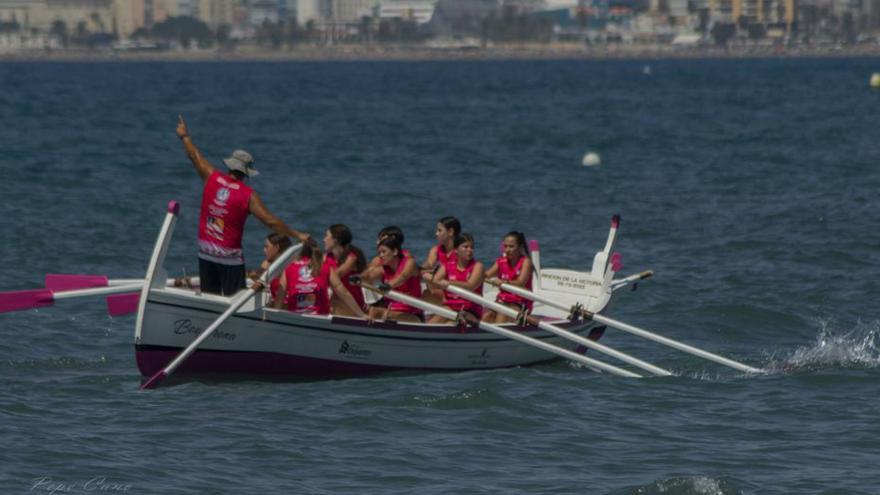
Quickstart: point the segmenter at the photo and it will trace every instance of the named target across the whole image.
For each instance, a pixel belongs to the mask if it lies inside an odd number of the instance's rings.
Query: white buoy
[[[880,73],[873,73],[870,79],[870,87],[875,88],[880,88]]]
[[[601,162],[600,156],[594,152],[588,152],[583,156],[582,163],[583,166],[598,166]]]
[[[652,69],[650,65],[644,65],[642,71],[643,74],[647,76],[653,75],[651,74],[653,73]]]

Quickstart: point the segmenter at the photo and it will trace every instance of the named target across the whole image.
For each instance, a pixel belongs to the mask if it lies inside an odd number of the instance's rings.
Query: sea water
[[[60,302],[54,307],[0,315],[0,493],[61,493],[702,494],[880,494],[880,362],[878,173],[880,96],[867,83],[880,64],[876,59],[769,59],[762,60],[248,63],[11,63],[0,64],[1,291],[40,287],[45,273],[82,273],[142,277],[169,199],[181,202],[181,215],[167,264],[172,276],[194,275],[200,182],[173,131],[182,113],[195,142],[215,165],[236,147],[252,152],[261,175],[251,182],[271,210],[291,225],[320,236],[331,223],[347,223],[368,253],[379,228],[393,223],[405,229],[408,247],[420,256],[431,247],[436,219],[455,214],[476,238],[478,258],[490,263],[505,232],[516,229],[541,242],[543,266],[587,269],[604,243],[612,214],[622,215],[618,246],[626,274],[653,268],[655,277],[615,296],[614,317],[767,370],[752,376],[609,329],[602,342],[674,371],[668,378],[625,379],[597,373],[563,360],[539,366],[456,373],[395,373],[372,378],[301,382],[194,381],[142,393],[133,351],[134,317],[108,317],[102,298]],[[252,218],[244,242],[249,266],[258,264],[266,230]],[[580,165],[587,151],[601,155],[599,167]]]

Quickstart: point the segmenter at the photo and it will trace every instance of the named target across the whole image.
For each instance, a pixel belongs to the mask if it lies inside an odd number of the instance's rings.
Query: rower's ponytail
[[[453,238],[461,233],[461,224],[459,220],[455,217],[451,216],[447,216],[438,220],[438,223],[444,226],[448,230],[453,230]]]
[[[335,224],[330,226],[328,230],[336,242],[342,247],[343,251],[341,257],[337,262],[341,265],[346,261],[349,255],[353,253],[356,257],[355,267],[354,271],[360,273],[366,269],[366,258],[362,250],[352,244],[353,236],[350,229],[345,224]]]
[[[323,252],[314,239],[310,238],[303,242],[300,254],[300,259],[309,259],[309,266],[313,277],[317,277],[319,275],[323,262]]]

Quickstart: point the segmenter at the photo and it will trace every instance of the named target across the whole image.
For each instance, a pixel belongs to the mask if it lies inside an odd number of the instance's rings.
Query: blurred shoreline
[[[880,57],[880,45],[828,46],[794,46],[679,47],[667,45],[608,45],[586,46],[581,43],[520,43],[485,47],[432,47],[408,44],[304,46],[274,50],[257,47],[239,47],[234,50],[176,50],[152,51],[70,50],[0,52],[0,62],[27,61],[120,62],[161,61],[176,62],[201,62],[252,61],[257,62],[316,61],[471,61],[569,59],[600,60],[629,59],[693,59],[710,58],[714,59],[765,58],[825,58]]]

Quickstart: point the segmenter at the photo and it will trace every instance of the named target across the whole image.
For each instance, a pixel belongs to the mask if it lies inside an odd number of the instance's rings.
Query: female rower
[[[463,233],[456,236],[453,244],[456,256],[448,259],[444,265],[440,267],[436,274],[424,273],[423,277],[429,287],[436,286],[443,288],[453,285],[477,294],[482,295],[484,272],[484,267],[481,262],[474,260],[474,240],[471,234]],[[443,305],[455,311],[465,311],[472,314],[478,320],[482,313],[482,306],[461,298],[456,294],[445,291]],[[438,315],[434,315],[427,323],[444,323],[450,321]]]
[[[402,241],[396,236],[390,236],[379,241],[378,252],[381,265],[368,268],[362,275],[365,280],[370,281],[381,280],[391,288],[409,296],[417,298],[421,296],[421,286],[418,268],[412,256],[406,251],[402,249]],[[383,308],[374,306],[370,308],[370,318],[377,319],[388,319],[402,321],[421,322],[424,318],[423,312],[415,307],[389,299],[387,308]]]
[[[397,226],[387,226],[380,230],[377,236],[376,244],[377,250],[381,242],[385,239],[393,236],[399,239],[401,245],[403,245],[405,237],[401,228]],[[380,314],[384,313],[390,301],[383,296],[369,305],[370,310],[375,308],[376,314]],[[378,268],[382,266],[382,262],[381,257],[377,255],[370,262],[368,268]],[[403,249],[402,252],[407,255],[410,255],[408,250]],[[363,271],[361,275],[366,275]]]
[[[366,318],[366,315],[353,298],[329,264],[323,262],[323,255],[315,240],[309,239],[304,242],[296,260],[288,265],[281,277],[278,289],[278,295],[274,302],[274,307],[279,309],[285,307],[292,312],[325,315],[330,313],[330,299],[328,295],[328,289],[332,289],[335,296],[339,297],[353,315]]]
[[[436,265],[444,266],[450,258],[454,259],[456,255],[456,250],[454,244],[455,239],[461,232],[461,226],[460,222],[456,217],[448,216],[440,219],[437,224],[435,234],[438,244],[432,247],[429,252],[426,260],[421,267],[426,270],[433,270]]]
[[[267,236],[264,244],[263,251],[265,257],[258,270],[253,271],[248,274],[249,278],[255,281],[262,275],[277,258],[291,246],[291,240],[286,236],[273,232]],[[271,300],[275,301],[280,280],[280,276],[274,278],[270,283],[270,288]]]
[[[512,231],[505,236],[503,242],[504,254],[496,260],[494,264],[487,270],[485,275],[487,279],[497,278],[504,283],[521,287],[528,290],[532,290],[532,281],[533,267],[525,237],[522,232]],[[496,301],[517,310],[530,312],[532,308],[532,301],[521,296],[501,290],[497,296]],[[483,315],[482,320],[492,323],[504,323],[513,320],[509,317],[491,310],[486,310]]]
[[[366,267],[366,262],[363,252],[357,247],[352,244],[352,233],[346,225],[340,224],[334,224],[329,227],[325,234],[323,241],[326,253],[325,260],[336,273],[359,307],[364,308],[365,304],[362,288],[348,281],[351,274],[358,274],[364,271]],[[330,302],[333,314],[352,316],[338,296],[334,293]]]
[[[399,239],[401,246],[403,245],[405,238],[404,234],[401,228],[397,226],[387,226],[380,230],[377,236],[376,244],[377,250],[381,242],[388,237],[395,237]],[[380,257],[378,255],[372,259],[369,264],[370,267],[381,266],[382,264]],[[409,254],[407,250],[402,251]]]
[[[438,243],[430,249],[426,259],[420,268],[424,271],[429,271],[435,273],[441,267],[445,266],[446,262],[450,260],[454,261],[456,256],[456,250],[454,246],[455,237],[461,233],[461,226],[458,219],[452,216],[448,216],[440,219],[437,224],[435,233]],[[444,292],[438,288],[434,287],[430,287],[423,293],[423,299],[433,304],[441,304],[444,299]]]

